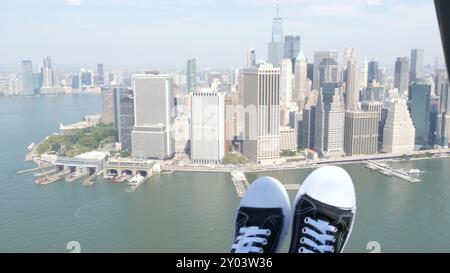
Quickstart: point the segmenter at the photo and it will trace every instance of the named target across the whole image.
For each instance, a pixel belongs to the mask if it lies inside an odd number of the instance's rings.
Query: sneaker
[[[355,218],[356,206],[354,187],[352,180],[348,173],[342,168],[334,166],[326,166],[316,170],[309,175],[301,186],[294,202],[293,223],[293,228],[290,248],[289,253],[338,253],[342,252],[350,236]]]
[[[231,252],[236,253],[272,253],[277,251],[286,235],[289,224],[290,206],[288,195],[283,185],[277,180],[271,177],[261,177],[254,181],[248,189],[240,202],[237,214],[235,225],[234,243]]]

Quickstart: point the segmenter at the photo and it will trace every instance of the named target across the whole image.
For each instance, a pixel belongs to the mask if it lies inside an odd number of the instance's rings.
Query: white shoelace
[[[308,217],[306,217],[304,221],[307,226],[302,229],[302,233],[305,235],[308,235],[315,240],[312,240],[305,236],[301,236],[300,243],[309,247],[308,248],[300,247],[298,251],[301,253],[317,253],[334,252],[334,246],[329,243],[335,243],[335,239],[334,235],[328,233],[335,233],[338,229],[327,222],[322,220],[314,220]],[[316,230],[309,228],[308,225],[315,228]],[[319,232],[315,231],[318,230]]]
[[[268,241],[265,237],[270,236],[271,232],[269,229],[261,229],[255,226],[253,227],[244,227],[240,228],[239,233],[232,247],[235,253],[263,253],[263,248],[260,246],[254,244],[262,245],[262,246],[266,245]]]

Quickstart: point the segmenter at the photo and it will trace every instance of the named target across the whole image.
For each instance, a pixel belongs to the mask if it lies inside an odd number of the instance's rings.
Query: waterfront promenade
[[[370,160],[399,160],[405,158],[405,154],[391,154],[379,153],[381,154],[352,156],[333,158],[324,158],[316,160],[306,160],[295,162],[286,162],[275,164],[265,165],[267,164],[257,164],[251,163],[239,165],[162,165],[162,169],[166,171],[187,172],[225,173],[230,173],[233,171],[240,171],[244,173],[263,172],[290,170],[292,170],[317,167],[321,165],[336,164],[334,165],[343,164],[348,164],[361,163]],[[450,157],[450,149],[436,149],[432,150],[416,151],[406,156],[411,160],[443,157]]]

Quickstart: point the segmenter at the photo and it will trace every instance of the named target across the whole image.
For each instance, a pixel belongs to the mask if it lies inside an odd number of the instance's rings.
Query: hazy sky
[[[275,0],[39,0],[1,0],[0,17],[3,21],[0,25],[0,66],[19,65],[21,59],[32,59],[36,70],[45,55],[51,55],[55,67],[73,65],[93,66],[98,62],[113,65],[129,65],[155,68],[165,66],[183,67],[188,58],[196,57],[199,66],[219,66],[244,65],[247,48],[256,47],[257,59],[267,59],[267,43],[270,39],[272,18],[275,14]],[[425,63],[432,63],[435,56],[442,56],[442,49],[432,0],[280,0],[280,15],[284,18],[284,34],[300,34],[306,56],[311,58],[315,50],[339,50],[341,59],[344,47],[354,47],[360,59],[378,59],[388,66],[392,66],[396,56],[409,56],[411,47],[425,48]]]

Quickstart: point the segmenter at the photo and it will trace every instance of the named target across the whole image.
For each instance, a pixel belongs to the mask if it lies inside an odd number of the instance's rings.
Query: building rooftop
[[[97,161],[103,160],[107,157],[108,153],[104,152],[96,151],[92,151],[90,152],[84,153],[77,156],[75,157],[77,158],[82,159],[86,159],[99,160]]]

